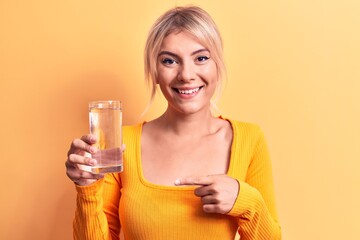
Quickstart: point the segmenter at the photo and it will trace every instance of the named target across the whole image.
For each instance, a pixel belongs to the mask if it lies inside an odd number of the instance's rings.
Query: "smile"
[[[180,89],[174,88],[174,90],[175,90],[179,93],[181,94],[190,95],[195,93],[199,91],[203,86],[200,87],[199,87],[192,89],[186,89],[182,90],[184,89]]]

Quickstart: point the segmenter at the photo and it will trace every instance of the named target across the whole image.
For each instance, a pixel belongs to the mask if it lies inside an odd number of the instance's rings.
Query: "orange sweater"
[[[194,195],[195,186],[162,186],[151,183],[145,180],[142,174],[140,140],[143,125],[127,126],[123,128],[123,137],[126,148],[124,155],[124,171],[119,174],[107,174],[104,178],[89,186],[76,186],[77,192],[77,205],[74,222],[74,239],[84,240],[89,239],[119,239],[120,228],[124,232],[125,240],[190,240],[194,239],[233,240],[237,230],[241,236],[241,240],[252,239],[281,239],[281,232],[275,207],[271,164],[263,135],[259,128],[255,125],[228,120],[232,123],[233,133],[233,138],[229,168],[227,174],[240,182],[240,190],[237,199],[231,211],[227,214],[209,214],[202,211],[200,199]]]

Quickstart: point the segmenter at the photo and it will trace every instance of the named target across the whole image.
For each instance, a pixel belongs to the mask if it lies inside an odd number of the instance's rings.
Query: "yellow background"
[[[259,124],[266,135],[273,161],[277,203],[284,239],[294,240],[311,239],[357,239],[360,234],[360,173],[360,106],[360,4],[359,0],[329,1],[310,0],[238,1],[195,0],[191,3],[204,7],[214,18],[223,34],[228,72],[228,81],[219,105],[224,116]],[[191,2],[186,1],[65,0],[61,1],[36,0],[30,1],[12,1],[0,0],[0,150],[1,170],[0,239],[72,239],[72,221],[75,203],[75,191],[73,185],[66,177],[64,164],[67,150],[72,139],[88,132],[87,104],[90,100],[121,99],[124,105],[124,124],[132,124],[156,116],[164,110],[164,101],[160,96],[145,117],[139,117],[147,104],[149,93],[143,82],[143,48],[148,29],[155,19],[168,8]]]

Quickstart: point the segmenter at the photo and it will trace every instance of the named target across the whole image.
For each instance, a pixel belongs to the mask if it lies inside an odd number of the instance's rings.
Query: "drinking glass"
[[[91,167],[91,172],[98,173],[122,172],[123,168],[122,149],[122,113],[121,102],[117,100],[111,100],[107,101],[94,101],[89,103],[89,117],[90,133],[96,135],[97,139],[97,143],[95,145],[99,150],[91,157],[97,160],[97,165]]]

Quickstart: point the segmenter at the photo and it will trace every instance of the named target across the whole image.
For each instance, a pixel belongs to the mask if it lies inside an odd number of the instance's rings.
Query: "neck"
[[[167,109],[167,111],[158,119],[161,124],[167,131],[171,131],[177,135],[192,135],[196,134],[205,135],[212,133],[214,130],[214,125],[213,125],[215,117],[212,114],[210,110],[198,112],[193,114],[180,114],[171,110]]]

